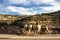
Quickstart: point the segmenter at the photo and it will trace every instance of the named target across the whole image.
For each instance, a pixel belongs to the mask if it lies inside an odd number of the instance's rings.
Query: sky
[[[19,15],[32,15],[36,14],[47,13],[51,12],[58,11],[60,10],[60,0],[0,0],[0,14],[6,14]]]

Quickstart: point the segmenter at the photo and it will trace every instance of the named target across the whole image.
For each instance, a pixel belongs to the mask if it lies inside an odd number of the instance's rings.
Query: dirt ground
[[[60,40],[60,34],[43,34],[36,36],[22,36],[16,35],[4,34],[0,34],[0,40]]]
[[[60,38],[31,38],[33,39],[29,38],[17,38],[13,39],[0,39],[1,40],[60,40]]]

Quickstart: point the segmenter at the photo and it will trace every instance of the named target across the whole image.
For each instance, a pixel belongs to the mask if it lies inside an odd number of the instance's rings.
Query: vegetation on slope
[[[32,15],[28,16],[28,15],[23,16],[11,15],[0,15],[0,33],[4,33],[13,34],[24,34],[24,30],[25,31],[27,31],[22,28],[19,28],[24,26],[22,26],[24,22],[36,21],[34,22],[39,21],[52,21],[53,23],[57,23],[57,25],[60,25],[60,11],[57,12],[47,13],[40,14],[42,15],[36,14],[38,15]],[[56,28],[57,29],[52,29],[54,30],[58,29]],[[20,23],[23,22],[22,24]],[[60,30],[59,28],[58,30]],[[26,33],[27,33],[28,32],[26,32]]]

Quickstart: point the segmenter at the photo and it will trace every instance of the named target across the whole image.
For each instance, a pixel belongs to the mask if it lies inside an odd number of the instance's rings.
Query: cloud
[[[11,7],[11,5],[15,6],[19,6],[20,8],[20,6],[27,7],[31,7],[40,6],[44,5],[45,6],[49,6],[50,5],[51,6],[53,4],[50,4],[54,2],[54,0],[44,0],[46,1],[42,0],[4,0],[3,3],[4,5],[10,5]],[[7,4],[7,3],[8,3],[9,4]]]
[[[5,6],[1,4],[0,5],[0,11],[3,11],[5,8]]]
[[[23,5],[27,4],[25,5],[29,4],[29,1],[27,0],[5,0],[3,1],[5,5],[7,2],[9,5],[14,4],[25,4]]]
[[[44,5],[44,6],[47,5],[48,6],[48,5],[54,5],[54,3],[58,3],[56,2],[57,0],[0,0],[1,2],[0,3],[4,4],[4,5],[8,5],[9,6],[9,5],[11,6],[11,5],[16,5],[16,6],[19,6],[20,5],[20,6],[41,6]],[[59,0],[58,0],[59,1]]]
[[[36,5],[43,3],[47,4],[50,3],[54,2],[54,0],[32,0],[34,4],[38,4]]]
[[[51,3],[55,1],[53,0],[44,0],[46,1],[42,0],[8,0],[10,4],[26,4],[26,5],[31,3],[35,4],[39,5],[37,4],[46,3]]]
[[[42,7],[42,8],[45,13],[48,12],[52,12],[60,10],[60,6],[55,6],[51,7]]]
[[[1,5],[0,3],[0,10],[3,6],[2,3]]]
[[[27,0],[9,0],[9,3],[12,4],[21,4],[25,5],[29,4],[29,1]]]
[[[56,2],[60,2],[60,0],[55,0]]]
[[[8,7],[3,11],[5,12],[9,12],[7,13],[11,12],[15,12],[21,15],[32,15],[36,14],[36,10],[35,12],[33,8],[28,8],[18,7],[10,6]]]
[[[58,0],[0,0],[0,12],[5,13],[3,12],[10,14],[14,14],[27,15],[31,15],[38,14],[46,12],[52,12],[60,10],[60,1]]]

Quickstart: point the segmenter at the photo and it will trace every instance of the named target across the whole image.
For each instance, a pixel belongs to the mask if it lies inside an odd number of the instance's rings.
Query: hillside
[[[31,15],[23,15],[25,16],[17,15],[4,15],[0,14],[0,33],[3,34],[16,34],[21,35],[22,34],[26,35],[30,35],[29,32],[29,30],[33,31],[31,33],[32,36],[37,30],[38,33],[36,25],[37,21],[38,22],[40,26],[41,24],[41,32],[39,30],[39,35],[40,33],[44,33],[46,32],[44,31],[48,31],[44,28],[48,26],[49,27],[49,31],[47,32],[46,33],[60,33],[60,11],[56,11],[58,12],[47,13],[43,13],[40,15],[41,14]],[[33,26],[33,28],[31,30],[29,27],[30,24],[34,25]],[[23,27],[25,26],[26,23],[28,26],[27,28]],[[43,27],[43,28],[42,29],[42,27]]]
[[[58,21],[56,22],[60,23],[60,11],[57,12],[47,13],[40,14],[42,15],[39,14],[28,16],[25,17],[20,19],[21,20],[17,20],[14,22],[25,22],[29,21],[27,22],[32,21],[54,21],[52,22]]]
[[[5,23],[3,22],[10,24],[17,22],[30,21],[56,21],[60,23],[60,11],[56,11],[58,12],[47,13],[43,13],[40,15],[41,14],[32,15],[28,16],[28,15],[23,16],[13,15],[4,15],[0,14],[0,22],[1,22]]]

